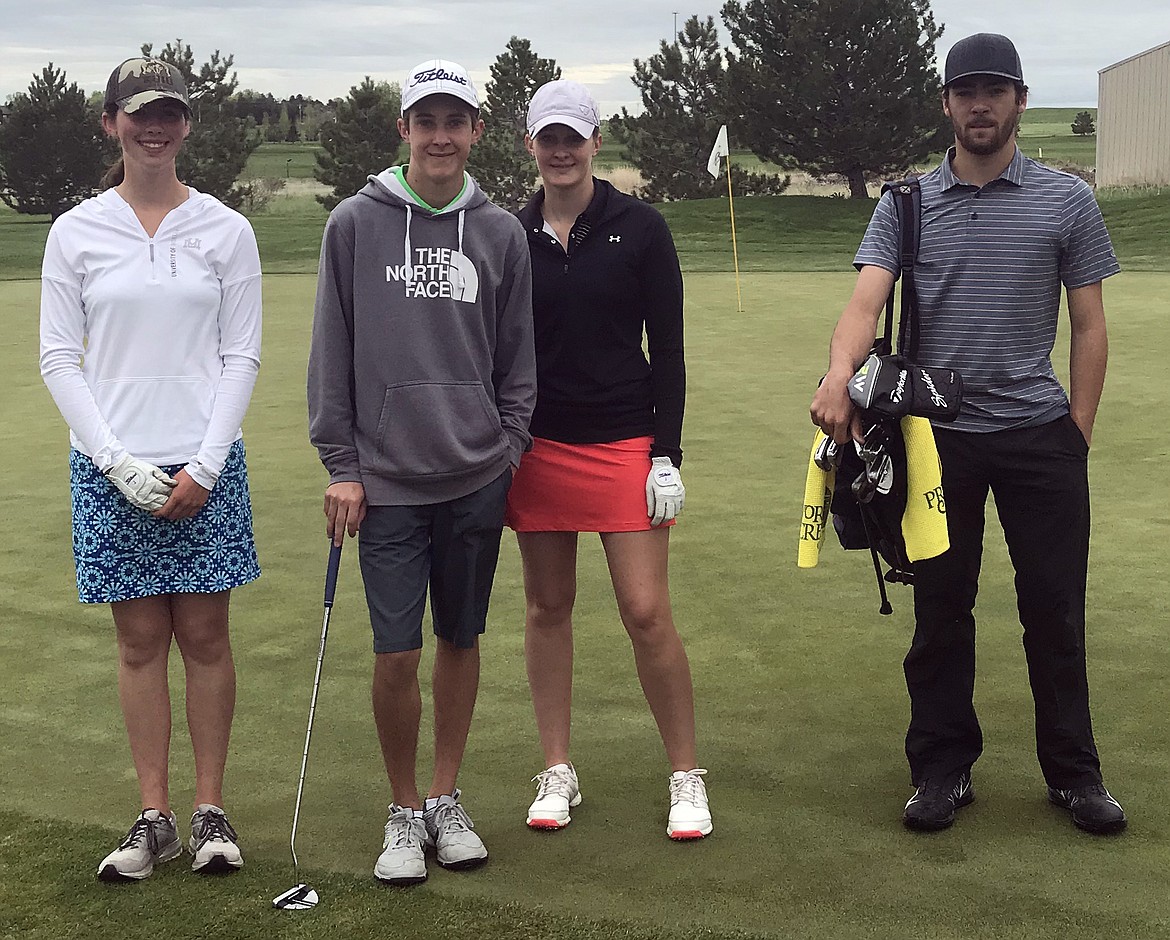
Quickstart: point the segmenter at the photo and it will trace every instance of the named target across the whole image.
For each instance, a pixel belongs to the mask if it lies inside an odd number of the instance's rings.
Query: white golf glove
[[[652,457],[651,468],[646,483],[647,512],[652,526],[658,526],[675,518],[683,508],[685,491],[679,471],[671,462],[667,456]]]
[[[134,506],[145,511],[157,510],[165,504],[172,490],[176,485],[176,480],[152,464],[127,454],[104,473]]]

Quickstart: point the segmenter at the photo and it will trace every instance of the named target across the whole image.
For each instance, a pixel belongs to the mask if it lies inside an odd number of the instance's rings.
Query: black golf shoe
[[[975,798],[970,771],[942,778],[927,778],[918,788],[906,805],[902,818],[905,827],[919,831],[938,831],[953,825],[957,809],[970,804]]]
[[[1073,823],[1080,829],[1095,834],[1118,833],[1127,827],[1127,816],[1117,800],[1113,798],[1102,783],[1087,786],[1065,789],[1048,787],[1048,799],[1054,804],[1070,811]]]

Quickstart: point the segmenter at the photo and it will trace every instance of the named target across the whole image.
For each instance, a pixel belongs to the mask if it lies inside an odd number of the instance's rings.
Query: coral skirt
[[[518,532],[567,531],[574,532],[624,532],[649,530],[651,526],[647,511],[645,487],[651,464],[649,453],[652,442],[651,437],[641,437],[607,443],[569,444],[535,437],[531,451],[524,454],[508,495],[505,519],[507,525]]]

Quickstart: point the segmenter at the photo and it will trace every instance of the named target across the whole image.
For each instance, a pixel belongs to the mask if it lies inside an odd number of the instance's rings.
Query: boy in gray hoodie
[[[460,802],[456,783],[479,685],[479,635],[483,634],[511,476],[531,442],[528,426],[536,398],[529,254],[522,227],[512,215],[491,204],[464,169],[470,149],[483,133],[476,90],[463,67],[436,58],[411,69],[403,85],[399,132],[410,148],[410,165],[386,169],[332,211],[323,237],[308,374],[310,436],[330,477],[324,500],[328,534],[336,544],[360,531],[359,556],[374,635],[373,711],[393,798],[382,851],[374,868],[377,879],[399,885],[426,880],[425,849],[434,847],[439,864],[456,870],[483,864],[488,853]],[[415,775],[421,699],[417,674],[422,648],[422,620],[429,586],[436,644],[434,671],[435,760],[431,786],[422,800]]]

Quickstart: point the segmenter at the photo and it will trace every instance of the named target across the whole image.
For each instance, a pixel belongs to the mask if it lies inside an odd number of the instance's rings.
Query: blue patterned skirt
[[[205,505],[194,517],[178,521],[156,518],[132,505],[98,469],[90,458],[73,449],[70,454],[73,544],[80,602],[105,603],[172,593],[213,593],[244,585],[260,576],[253,535],[252,518],[243,441],[237,441],[231,446],[225,466]],[[181,464],[161,467],[171,476],[182,468]]]

